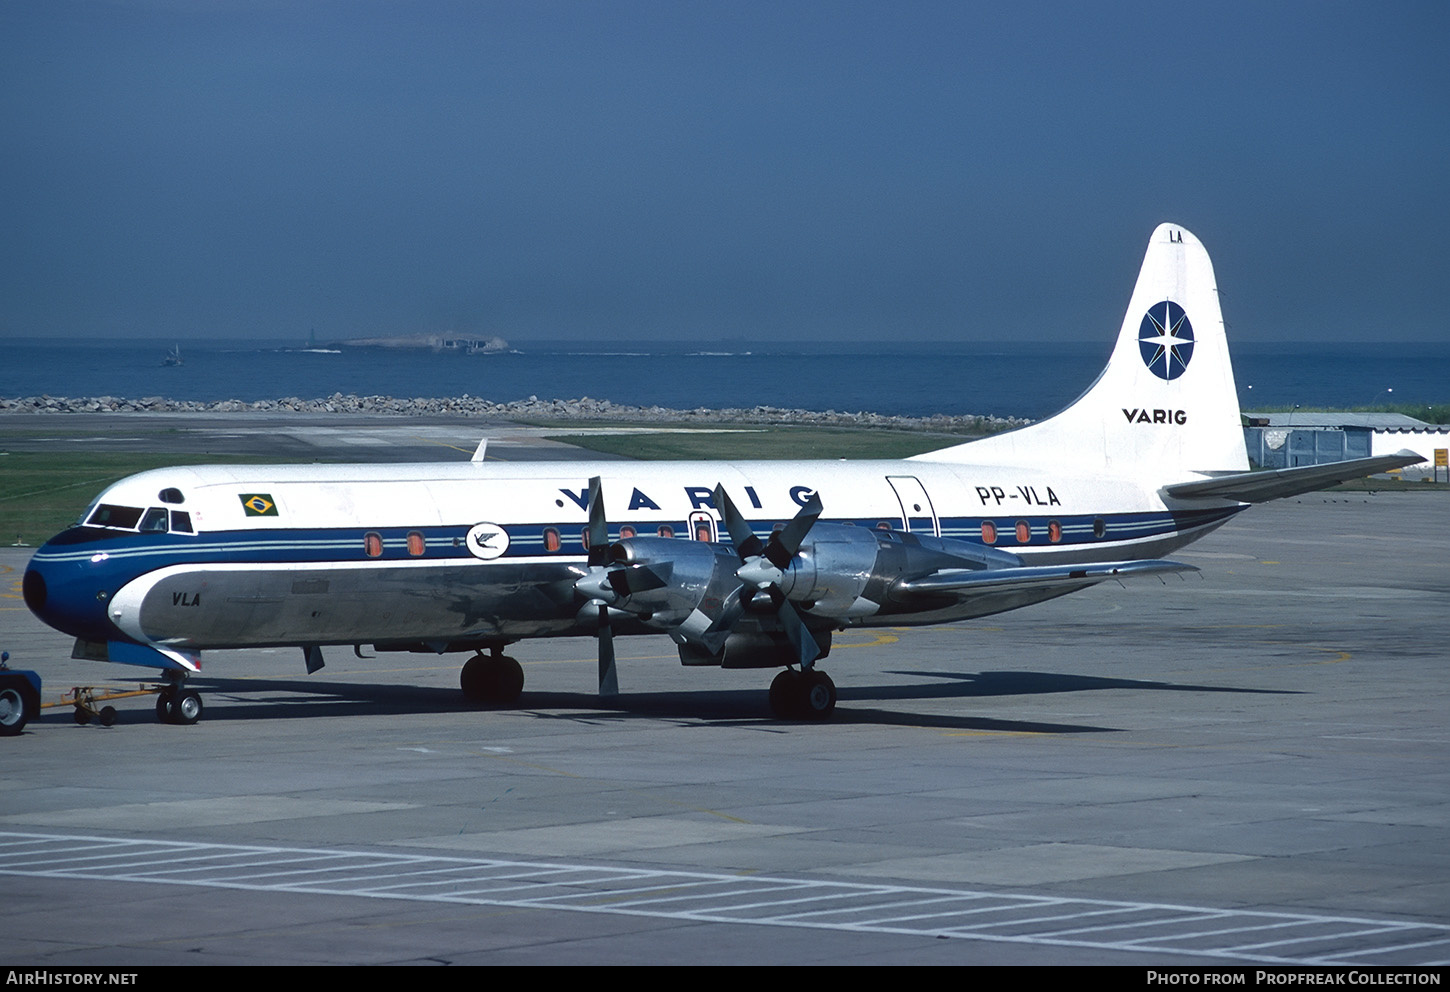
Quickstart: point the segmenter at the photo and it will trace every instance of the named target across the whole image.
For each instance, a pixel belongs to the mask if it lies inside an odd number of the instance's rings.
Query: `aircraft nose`
[[[22,592],[23,600],[28,608],[39,617],[45,608],[47,601],[48,587],[42,572],[32,561],[23,575],[22,584]]]
[[[22,579],[22,595],[27,608],[46,624],[65,633],[88,640],[104,641],[116,636],[105,614],[111,588],[103,564],[107,555],[102,552],[84,554],[73,544],[58,545],[55,538],[37,550],[27,567]]]

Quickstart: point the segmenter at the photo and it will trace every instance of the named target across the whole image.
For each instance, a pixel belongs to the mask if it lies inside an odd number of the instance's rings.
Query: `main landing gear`
[[[472,702],[502,704],[513,703],[519,696],[525,683],[521,665],[513,658],[502,654],[496,649],[486,655],[481,651],[464,664],[460,674],[460,684],[465,697]]]
[[[169,684],[159,691],[156,704],[157,717],[160,722],[181,725],[195,724],[201,717],[203,709],[202,697],[194,690],[186,689],[183,682],[177,681]]]
[[[836,687],[828,675],[813,668],[800,671],[788,668],[779,673],[772,682],[769,693],[770,707],[775,716],[782,719],[823,720],[828,718],[834,710],[837,699]]]

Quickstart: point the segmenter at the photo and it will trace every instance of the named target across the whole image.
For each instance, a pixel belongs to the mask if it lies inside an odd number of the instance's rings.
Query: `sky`
[[[761,341],[1101,341],[1116,333],[1151,230],[1166,220],[1193,230],[1213,256],[1231,337],[1249,341],[1450,341],[1442,299],[1450,269],[1450,5],[1441,1],[1064,3],[518,0],[511,2],[419,0],[0,0],[0,337],[337,338],[443,332],[510,339]]]

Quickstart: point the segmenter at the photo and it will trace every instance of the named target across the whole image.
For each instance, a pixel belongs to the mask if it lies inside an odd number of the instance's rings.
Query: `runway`
[[[0,914],[0,957],[22,964],[964,964],[1168,964],[1250,962],[1427,965],[1450,961],[1450,730],[1443,682],[1450,627],[1450,538],[1441,494],[1315,495],[1255,508],[1179,555],[1202,575],[1104,586],[1012,614],[944,627],[841,634],[825,667],[840,687],[836,718],[826,725],[775,722],[767,713],[768,672],[683,669],[664,638],[619,640],[620,698],[604,704],[593,693],[595,658],[590,640],[516,644],[528,683],[515,709],[473,709],[457,693],[458,656],[327,654],[327,667],[308,677],[296,651],[216,652],[197,680],[207,711],[193,728],[157,724],[148,698],[121,700],[117,727],[76,726],[65,709],[50,709],[20,737],[0,741],[0,867],[8,894]],[[75,684],[133,685],[140,672],[69,660],[70,640],[35,621],[18,598],[26,550],[0,550],[0,647],[45,678],[48,701]]]

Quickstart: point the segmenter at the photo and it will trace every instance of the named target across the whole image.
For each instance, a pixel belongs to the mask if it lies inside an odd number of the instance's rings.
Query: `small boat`
[[[169,353],[165,356],[161,364],[164,367],[174,367],[184,365],[180,354],[179,345],[173,347]]]

